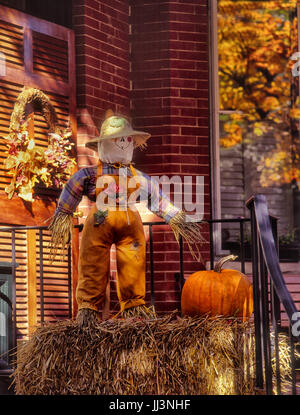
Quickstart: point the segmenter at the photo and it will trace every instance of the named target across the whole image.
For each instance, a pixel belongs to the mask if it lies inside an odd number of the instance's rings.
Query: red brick
[[[179,288],[177,288],[176,292],[174,289],[171,291],[159,292],[155,292],[155,303],[158,304],[161,302],[176,301],[177,297],[178,299]]]
[[[199,75],[198,74],[197,72],[193,72],[196,70],[196,64],[197,63],[192,60],[179,60],[173,59],[171,63],[171,74],[172,78],[180,77],[186,79],[192,78],[193,79],[197,79]],[[181,70],[183,70],[184,76],[177,75],[176,73],[176,69]],[[191,71],[191,76],[185,76],[188,71],[187,70]],[[180,71],[178,71],[178,74],[180,74]],[[187,71],[185,73],[184,69],[185,70]]]
[[[161,302],[155,302],[155,308],[158,313],[168,313],[173,311],[178,310],[179,306],[180,305],[178,301],[167,301],[169,302],[163,301],[159,301]]]
[[[210,172],[209,170],[209,166],[194,166],[181,164],[181,173],[185,173],[192,174],[192,173],[202,175],[206,175],[208,176]]]
[[[176,287],[177,284],[174,278],[174,281],[168,282],[157,282],[155,281],[154,287],[156,293],[162,291],[164,291],[162,292],[174,290],[178,287]],[[174,254],[169,254],[169,256],[174,259]],[[168,254],[166,254],[166,258],[167,256]]]
[[[195,101],[187,98],[176,98],[171,97],[167,98],[164,98],[163,101],[163,106],[174,106],[182,108],[183,107],[194,107],[198,104]]]
[[[105,4],[109,6],[114,9],[115,9],[124,14],[128,14],[129,12],[129,7],[128,0],[101,0],[100,4]]]
[[[108,43],[102,43],[102,45],[101,47],[103,52],[115,56],[128,62],[129,56],[129,52],[126,48],[126,50],[123,50]]]
[[[171,80],[171,84],[172,88],[180,88],[195,89],[197,88],[197,84],[196,80],[192,79],[180,79],[176,78]]]
[[[175,31],[184,32],[203,33],[207,33],[208,28],[207,23],[200,24],[196,23],[182,22],[169,22],[169,26],[170,30]]]
[[[194,137],[181,135],[179,136],[173,135],[170,141],[173,144],[177,144],[192,145],[196,145],[197,143],[197,139]]]
[[[204,91],[204,92],[197,89],[180,89],[180,97],[185,98],[197,98],[208,95],[208,94],[204,93],[207,91]]]
[[[128,18],[128,13],[129,9],[123,12],[119,10],[119,6],[118,8],[113,8],[101,2],[100,7],[101,10],[103,14],[110,16],[116,18],[114,19],[122,20],[126,21]]]
[[[199,79],[200,74],[199,71],[195,70],[185,70],[188,68],[182,68],[179,66],[184,66],[182,65],[181,65],[180,61],[176,61],[172,60],[172,66],[170,70],[170,75],[172,78],[189,79]],[[196,67],[196,62],[191,61],[193,64],[193,69],[197,68]],[[185,64],[184,64],[185,67],[187,65]],[[175,67],[178,66],[178,68]]]
[[[171,34],[167,31],[161,32],[152,32],[150,36],[149,37],[149,33],[144,33],[137,30],[135,30],[133,34],[129,36],[131,41],[134,45],[138,44],[140,46],[139,47],[143,44],[148,47],[149,47],[152,43],[154,47],[154,42],[158,42],[158,46],[160,42],[169,41],[170,35]],[[133,25],[133,30],[135,27],[135,25]]]
[[[161,88],[167,85],[164,85],[165,80],[160,79],[152,80],[142,79],[144,80],[134,80],[132,85],[133,91],[141,89],[142,90],[148,88]],[[168,81],[167,81],[168,83],[170,82]]]
[[[192,5],[185,4],[184,7],[180,4],[172,2],[170,2],[169,7],[169,11],[171,12],[182,13],[190,15],[191,14],[195,13],[195,7],[196,6]]]
[[[176,0],[176,2],[182,4],[183,10],[185,6],[190,4],[191,5],[195,5],[199,6],[201,5],[205,11],[206,13],[207,7],[207,0]]]
[[[97,10],[99,10],[99,8],[100,4],[98,0],[85,0],[85,5],[90,8]]]
[[[173,117],[175,116],[171,117],[171,121],[173,125],[177,125],[182,126],[182,125],[191,126],[196,126],[197,124],[197,119],[194,117]]]
[[[198,108],[208,108],[208,98],[204,98],[202,99],[203,98],[197,100],[197,104]]]
[[[140,90],[132,91],[132,99],[144,99],[160,97],[169,96],[170,94],[170,88],[162,88],[158,89],[152,89]]]
[[[175,50],[171,50],[170,53],[171,58],[176,59],[183,60],[202,61],[207,62],[208,58],[208,53],[204,51],[193,51],[187,50],[189,51]]]
[[[136,59],[145,60],[153,60],[168,59],[171,52],[167,49],[153,48],[144,48],[144,50],[138,51],[134,50],[131,55],[132,60],[138,60]]]
[[[179,32],[178,35],[178,40],[184,41],[197,42],[198,44],[207,48],[207,45],[208,37],[207,33],[195,33],[183,32]]]
[[[207,16],[203,16],[190,13],[187,13],[187,10],[181,10],[185,12],[183,13],[173,12],[172,9],[168,15],[170,22],[177,22],[192,23],[197,24],[200,22],[204,22],[206,25],[207,21]],[[189,7],[188,5],[187,8]]]
[[[132,109],[134,110],[136,106],[145,105],[147,105],[148,108],[154,107],[161,107],[162,105],[162,98],[148,98],[146,99],[134,100],[132,103]]]
[[[136,32],[143,33],[151,34],[153,32],[164,32],[169,30],[168,27],[168,26],[165,21],[161,22],[157,22],[143,23],[134,24],[132,27],[132,34],[134,35]]]
[[[107,34],[108,35],[112,36],[116,36],[116,31],[114,27],[109,24],[107,24],[103,22],[101,22],[100,27],[101,32],[103,32]]]
[[[208,74],[208,61],[197,61],[196,64],[196,69],[199,71],[201,71],[201,75],[203,76]],[[200,77],[200,72],[199,74],[199,78],[202,79],[204,79]]]

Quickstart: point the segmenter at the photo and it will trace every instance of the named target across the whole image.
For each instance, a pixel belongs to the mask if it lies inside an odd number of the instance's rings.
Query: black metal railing
[[[290,349],[291,394],[297,394],[296,381],[296,368],[295,345],[300,339],[300,330],[297,334],[297,328],[300,323],[300,316],[282,274],[279,261],[278,248],[277,219],[269,215],[266,199],[264,195],[256,195],[247,202],[251,217],[252,264],[254,303],[254,315],[256,358],[256,387],[265,391],[266,394],[273,394],[274,361],[275,359],[275,374],[277,394],[282,394],[281,381],[281,374],[279,338],[279,333],[284,331],[281,320],[281,307],[285,311],[288,317],[288,341]]]
[[[44,288],[46,283],[48,290],[51,283],[44,276],[47,266],[46,262],[48,257],[46,234],[49,241],[49,232],[47,226],[26,226],[6,227],[0,227],[1,235],[5,234],[9,235],[10,251],[10,257],[0,251],[0,261],[4,259],[11,262],[13,295],[11,300],[13,309],[13,322],[12,339],[13,349],[16,345],[16,339],[23,337],[16,335],[17,331],[16,322],[17,322],[16,283],[18,269],[18,264],[20,253],[18,249],[19,244],[18,235],[23,232],[26,238],[26,231],[36,231],[37,237],[38,256],[36,260],[37,272],[38,296],[38,304],[39,308],[38,323],[45,323],[45,305],[47,297],[47,293]],[[219,224],[237,224],[239,230],[239,234],[241,258],[241,271],[245,272],[244,239],[243,237],[245,224],[250,222],[250,219],[242,218],[234,219],[212,220],[205,221],[209,227],[209,237],[210,257],[211,268],[213,268],[215,256],[215,242],[214,237],[215,233],[213,227]],[[144,222],[143,225],[149,227],[149,266],[151,299],[151,304],[155,306],[155,274],[156,270],[155,257],[155,245],[153,235],[153,228],[157,226],[169,226],[163,221],[157,222]],[[72,257],[71,248],[69,248],[67,255],[67,293],[68,302],[67,309],[63,318],[72,318],[73,303],[72,270]],[[184,273],[184,244],[180,237],[179,244],[179,258],[178,271],[174,275],[179,283],[179,288],[181,292],[185,280]],[[82,230],[83,225],[77,225],[79,232]],[[23,269],[24,274],[28,271]],[[58,285],[57,282],[52,285]]]
[[[215,248],[214,225],[234,224],[238,225],[238,230],[235,238],[239,240],[239,247],[240,269],[242,273],[245,273],[245,266],[246,262],[245,255],[245,241],[244,237],[245,233],[245,225],[250,222],[250,218],[241,218],[223,219],[217,219],[205,220],[205,222],[209,228],[209,240],[206,242],[209,244],[210,258],[210,268],[213,269],[216,256]],[[143,225],[149,227],[149,247],[150,267],[151,289],[151,299],[152,305],[155,305],[155,292],[154,288],[155,274],[154,247],[153,242],[153,227],[165,225],[167,228],[168,226],[164,221],[160,221],[156,222],[143,222]],[[185,280],[184,273],[184,244],[182,238],[179,236],[179,272],[175,274],[176,279],[179,279],[180,289],[182,289]],[[220,238],[220,236],[217,232],[217,237]]]
[[[245,226],[251,226],[251,257],[253,280],[254,302],[254,321],[256,353],[256,387],[265,390],[267,394],[273,394],[273,382],[272,361],[276,358],[276,376],[277,393],[281,393],[281,379],[279,359],[279,334],[283,329],[281,322],[281,303],[290,320],[289,331],[289,337],[291,349],[292,393],[296,394],[296,359],[294,351],[300,336],[293,336],[293,327],[296,327],[299,320],[297,310],[285,283],[280,268],[278,253],[277,219],[269,215],[265,197],[260,195],[254,197],[247,202],[250,213],[250,218],[221,219],[206,220],[209,230],[210,267],[213,268],[216,257],[219,252],[215,251],[216,239],[220,240],[220,226],[228,225],[234,225],[237,229],[239,244],[239,260],[241,273],[245,273],[246,268],[245,243]],[[36,230],[38,234],[39,248],[39,300],[40,312],[39,319],[42,324],[45,319],[45,309],[44,270],[45,266],[44,237],[49,234],[46,227],[11,227],[1,228],[0,232],[8,232],[11,236],[11,247],[12,281],[15,288],[17,263],[17,247],[16,240],[19,231]],[[152,229],[156,226],[168,226],[164,221],[157,222],[144,222],[143,224],[149,228],[149,250],[151,303],[155,306],[155,275],[156,271],[155,256],[155,246]],[[64,318],[71,318],[73,306],[72,267],[72,260],[71,249],[69,249],[67,258],[68,278],[68,310]],[[179,272],[174,274],[179,279],[181,290],[185,280],[184,244],[181,238],[179,244],[179,262],[178,266]],[[14,313],[13,319],[16,323],[16,293],[15,289],[12,300]],[[78,225],[79,231],[82,229],[82,225]],[[215,227],[219,227],[216,233]]]

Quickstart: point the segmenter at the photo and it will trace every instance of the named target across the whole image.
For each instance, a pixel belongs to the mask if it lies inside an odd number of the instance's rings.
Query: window
[[[300,117],[298,76],[294,76],[292,69],[296,63],[291,57],[298,51],[298,25],[296,0],[282,1],[232,1],[216,0],[211,2],[211,37],[213,48],[211,57],[213,120],[213,173],[214,216],[224,218],[247,217],[248,213],[244,203],[254,194],[261,193],[266,195],[271,214],[280,218],[279,227],[282,242],[299,240],[300,230],[300,216],[299,193],[300,180],[299,137],[299,121]],[[233,225],[222,226],[222,249],[230,248],[230,243],[238,240],[238,233]]]

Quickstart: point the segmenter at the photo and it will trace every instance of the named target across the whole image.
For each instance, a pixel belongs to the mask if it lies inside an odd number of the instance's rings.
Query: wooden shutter
[[[21,12],[0,6],[0,55],[5,57],[6,66],[4,76],[0,76],[0,223],[19,225],[39,225],[52,215],[56,205],[54,201],[37,200],[30,206],[17,197],[9,201],[4,190],[10,180],[8,173],[2,164],[6,156],[5,137],[8,133],[10,117],[16,98],[24,86],[38,88],[48,95],[57,112],[58,118],[62,128],[70,119],[73,130],[73,138],[76,137],[75,71],[74,32],[69,29],[25,14]],[[36,144],[46,148],[48,144],[47,129],[47,124],[41,115],[35,113],[34,124],[34,131]]]
[[[37,88],[43,91],[50,99],[56,110],[61,127],[71,120],[74,140],[76,135],[75,72],[74,34],[72,30],[45,21],[5,7],[0,5],[0,53],[6,60],[5,74],[0,73],[0,225],[45,226],[45,220],[52,216],[56,207],[56,199],[40,197],[32,203],[26,203],[16,196],[10,201],[4,191],[10,179],[3,165],[6,150],[5,139],[9,130],[10,117],[17,97],[24,86]],[[48,255],[49,232],[44,230],[42,247],[44,256],[42,261],[43,271],[41,276],[40,257],[41,251],[39,230],[20,230],[15,230],[15,258],[18,265],[16,272],[16,320],[19,338],[26,336],[35,323],[39,324],[41,320],[48,321],[70,317],[70,298],[72,288],[70,282],[70,264],[65,260],[58,260],[50,265]],[[44,147],[48,146],[47,125],[41,114],[35,113],[34,118],[34,136],[37,145]],[[0,261],[12,261],[13,242],[10,231],[4,231],[0,229]],[[43,280],[44,301],[41,306],[41,280]],[[76,257],[76,246],[72,256]]]
[[[49,322],[70,317],[72,313],[72,304],[71,263],[61,253],[51,265],[49,261],[49,250],[48,245],[50,236],[47,230],[30,229],[26,230],[22,229],[15,229],[14,236],[12,234],[12,230],[0,229],[0,262],[13,262],[12,253],[14,250],[14,257],[16,264],[16,315],[17,337],[19,339],[25,336],[38,325],[44,321]]]

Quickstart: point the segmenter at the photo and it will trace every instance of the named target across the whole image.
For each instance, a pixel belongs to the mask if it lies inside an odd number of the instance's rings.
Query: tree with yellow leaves
[[[255,152],[255,138],[271,132],[276,142],[276,148],[269,154],[261,155],[258,168],[261,172],[260,181],[262,186],[300,181],[299,138],[299,127],[297,122],[300,118],[297,79],[292,73],[292,68],[295,63],[290,57],[298,50],[296,4],[297,0],[263,1],[246,1],[218,0],[218,37],[219,71],[220,111],[235,111],[229,115],[221,116],[224,122],[224,133],[220,140],[220,146],[228,148],[242,142],[249,145]]]

